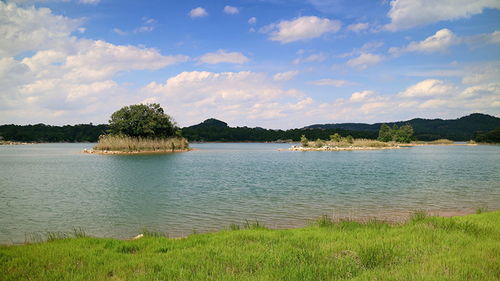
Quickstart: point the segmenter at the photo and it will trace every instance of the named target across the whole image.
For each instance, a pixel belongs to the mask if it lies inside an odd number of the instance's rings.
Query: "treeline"
[[[373,139],[377,138],[377,132],[360,132],[338,129],[301,129],[279,130],[275,130],[259,128],[237,127],[200,127],[194,128],[188,127],[182,129],[182,135],[190,141],[210,141],[233,142],[254,142],[265,142],[288,141],[300,141],[302,134],[309,139],[329,139],[331,135],[337,133],[343,137],[350,135],[355,138],[366,138]]]
[[[467,141],[473,139],[477,132],[488,132],[500,126],[500,118],[493,116],[479,113],[475,113],[456,119],[451,119],[447,120],[439,119],[426,119],[418,118],[405,121],[393,122],[385,123],[391,127],[396,126],[400,127],[407,124],[411,125],[414,131],[414,137],[416,140],[429,141],[440,139],[448,139],[456,141]],[[333,129],[337,128],[356,131],[365,131],[378,132],[382,123],[369,124],[359,123],[337,123],[335,124],[318,124],[309,126],[306,128],[314,128]]]
[[[500,127],[498,127],[488,132],[477,132],[474,137],[474,141],[481,143],[500,143]]]
[[[92,123],[88,124],[69,125],[61,126],[54,126],[42,124],[30,125],[0,125],[0,139],[12,141],[27,142],[95,142],[98,140],[99,136],[106,133],[108,129],[108,125],[94,125]]]
[[[216,126],[201,123],[203,124],[182,128],[182,135],[190,141],[201,141],[240,142],[264,142],[287,141],[299,141],[301,136],[304,135],[310,139],[328,139],[330,135],[337,133],[342,136],[346,136],[350,135],[356,138],[366,138],[373,139],[377,138],[377,132],[358,132],[340,129],[305,129],[275,130],[259,128]],[[27,142],[97,142],[100,135],[105,134],[109,132],[109,125],[100,124],[102,125],[82,124],[76,125],[54,126],[39,124],[34,125],[0,125],[0,139],[12,141]]]

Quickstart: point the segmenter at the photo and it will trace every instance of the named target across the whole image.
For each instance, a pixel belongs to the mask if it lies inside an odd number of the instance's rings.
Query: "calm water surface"
[[[18,146],[0,146],[0,243],[23,242],[27,233],[39,231],[67,231],[75,227],[83,227],[90,235],[124,238],[135,236],[144,228],[166,232],[173,236],[220,229],[232,223],[240,223],[246,219],[259,221],[270,227],[284,227],[305,225],[308,220],[322,215],[366,217],[373,216],[385,217],[396,216],[418,209],[444,212],[470,210],[480,207],[500,209],[500,146],[427,146],[396,150],[324,152],[277,151],[288,148],[290,144],[192,144],[197,150],[192,152],[160,155],[91,155],[79,153],[83,148],[91,148],[93,144],[42,144]]]

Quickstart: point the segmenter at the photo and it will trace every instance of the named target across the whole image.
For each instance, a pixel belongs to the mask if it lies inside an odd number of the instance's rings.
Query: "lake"
[[[103,237],[129,238],[139,234],[143,228],[165,232],[172,236],[188,235],[194,232],[216,231],[233,223],[240,224],[246,220],[257,220],[267,226],[275,228],[303,226],[313,219],[325,214],[330,216],[364,218],[375,216],[386,219],[401,218],[416,209],[442,213],[474,212],[476,208],[500,209],[500,146],[424,146],[395,150],[320,152],[278,151],[288,148],[290,144],[240,143],[205,143],[190,145],[197,150],[191,152],[159,155],[96,155],[79,153],[85,148],[91,148],[94,144],[41,144],[10,146],[0,146],[0,243],[13,243],[24,242],[26,234],[39,231],[68,231],[81,226],[88,234]]]

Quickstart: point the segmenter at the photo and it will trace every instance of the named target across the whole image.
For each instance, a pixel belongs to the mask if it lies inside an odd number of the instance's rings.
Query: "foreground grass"
[[[49,242],[30,244],[19,246],[0,246],[0,280],[7,280],[500,280],[500,211],[453,218],[428,217],[423,213],[417,213],[407,224],[395,226],[375,221],[364,224],[346,221],[334,223],[324,217],[313,226],[299,229],[279,230],[268,230],[257,224],[248,225],[250,229],[240,230],[234,225],[228,230],[215,233],[192,235],[184,239],[168,239],[154,233],[133,241],[84,237],[78,238],[56,239]]]
[[[184,138],[179,137],[165,138],[150,138],[132,137],[121,135],[103,135],[99,138],[99,142],[94,146],[93,150],[98,151],[108,151],[131,152],[139,152],[170,151],[187,150],[189,147],[187,140]]]

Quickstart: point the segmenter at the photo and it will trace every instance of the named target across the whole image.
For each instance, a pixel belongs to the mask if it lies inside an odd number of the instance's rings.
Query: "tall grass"
[[[433,141],[427,142],[430,144],[453,144],[454,142],[454,141],[447,139],[438,139]]]
[[[98,144],[93,149],[97,151],[110,151],[131,152],[144,151],[148,152],[161,151],[172,151],[185,150],[189,149],[189,145],[186,139],[181,137],[161,138],[151,138],[133,137],[122,135],[101,135]]]
[[[459,281],[474,280],[499,280],[500,272],[500,211],[450,218],[428,216],[425,211],[416,211],[413,220],[403,224],[390,224],[377,221],[363,223],[352,221],[334,221],[326,216],[320,218],[317,225],[298,229],[272,230],[263,228],[261,223],[246,220],[242,228],[233,226],[233,231],[191,235],[182,239],[168,239],[153,231],[138,240],[122,240],[86,237],[56,239],[62,235],[54,234],[52,242],[10,246],[0,246],[0,280],[66,280],[70,281],[87,280],[251,280],[439,280]]]

